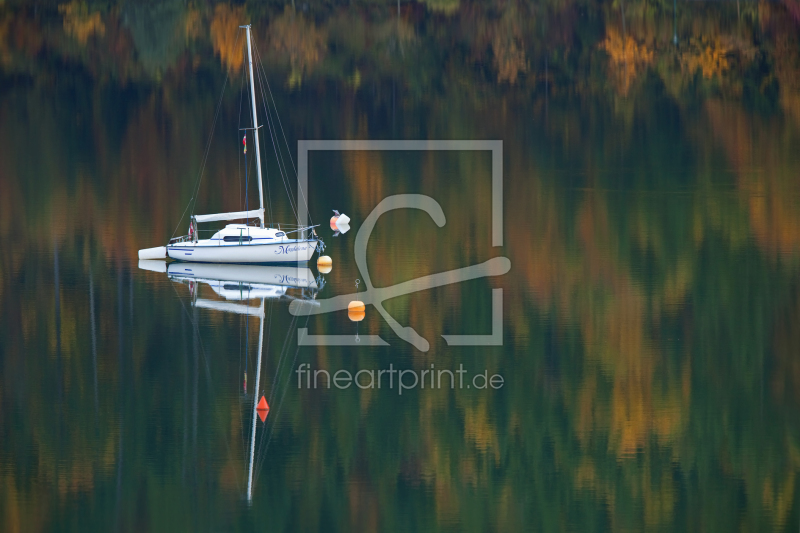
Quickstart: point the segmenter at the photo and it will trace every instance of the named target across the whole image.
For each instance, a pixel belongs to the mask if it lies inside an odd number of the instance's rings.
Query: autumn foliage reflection
[[[219,4],[215,7],[213,18],[210,25],[210,35],[214,50],[224,65],[231,71],[238,71],[243,63],[244,59],[244,48],[245,42],[241,35],[239,28],[245,19],[243,6],[233,8],[225,4]]]
[[[800,447],[796,417],[800,242],[800,159],[800,50],[793,2],[711,5],[632,2],[612,6],[590,3],[465,2],[438,0],[390,7],[359,3],[316,10],[280,5],[193,4],[173,10],[181,16],[169,43],[181,49],[160,74],[142,64],[137,43],[120,7],[77,2],[64,3],[48,17],[7,5],[0,7],[0,61],[5,79],[0,107],[0,310],[2,362],[1,427],[3,457],[25,456],[37,469],[33,475],[21,460],[2,471],[4,529],[45,529],[69,498],[100,498],[116,487],[118,465],[199,487],[223,487],[226,498],[208,498],[211,507],[233,505],[243,460],[235,453],[214,467],[193,469],[221,451],[241,433],[237,401],[221,399],[196,446],[161,405],[189,408],[192,399],[172,389],[196,375],[190,356],[177,377],[151,358],[156,344],[184,358],[190,336],[177,337],[184,316],[156,309],[146,318],[133,317],[117,295],[175,295],[134,270],[135,251],[170,236],[197,179],[224,76],[238,79],[244,60],[237,26],[251,20],[278,101],[289,141],[314,138],[495,138],[504,140],[506,246],[513,273],[467,289],[451,287],[392,303],[396,317],[433,341],[453,322],[479,331],[487,322],[474,302],[493,286],[505,288],[506,352],[483,360],[510,380],[503,394],[473,395],[426,389],[398,410],[395,400],[370,391],[335,396],[304,392],[288,410],[283,438],[301,460],[274,463],[269,476],[278,488],[299,486],[329,503],[341,529],[385,529],[400,490],[425,495],[410,514],[419,530],[470,523],[478,530],[648,528],[718,523],[721,530],[781,528],[795,520]],[[393,155],[352,152],[317,170],[324,194],[339,194],[357,221],[387,194],[411,190],[433,195],[447,207],[447,239],[425,218],[401,213],[376,230],[376,239],[397,239],[390,252],[368,257],[377,286],[486,260],[491,207],[485,187],[488,163],[476,155]],[[222,122],[199,187],[198,209],[231,210],[242,207],[244,185],[237,127],[238,98],[222,98]],[[63,384],[63,413],[114,421],[93,434],[65,425],[53,431],[51,401],[55,383]],[[297,513],[284,490],[269,509],[313,527],[326,510],[314,500]],[[406,362],[417,369],[459,362],[438,340],[433,354],[410,353]],[[181,443],[163,452],[167,464],[127,464],[126,458],[165,441]],[[337,368],[350,355],[332,346],[310,355],[316,368]],[[95,409],[89,331],[98,327],[98,379],[106,388]],[[60,288],[57,318],[52,280],[57,248],[62,279],[78,279],[81,293]],[[156,383],[170,382],[133,403],[130,383]],[[88,269],[95,279],[97,324],[89,324]],[[209,374],[230,377],[230,361],[211,358]],[[157,419],[140,435],[118,421]],[[697,494],[712,495],[731,505],[705,506]],[[437,253],[421,255],[416,244],[434,242]],[[239,323],[214,317],[214,323],[236,331]],[[380,358],[361,354],[359,362],[379,367]],[[136,481],[123,486],[126,496],[142,490]],[[383,335],[380,321],[363,326]]]

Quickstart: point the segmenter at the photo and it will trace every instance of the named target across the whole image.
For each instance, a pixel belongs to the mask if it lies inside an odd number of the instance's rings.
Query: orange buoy
[[[348,306],[348,311],[360,312],[364,312],[365,310],[365,304],[361,301],[351,301]]]
[[[365,304],[360,301],[351,301],[348,306],[348,318],[352,321],[357,322],[362,321],[365,317]]]
[[[332,271],[332,259],[328,256],[320,256],[317,262],[317,266],[320,273],[326,274]]]
[[[330,220],[330,227],[333,231],[337,231],[337,229],[336,222],[339,217],[338,214],[337,216],[333,216]]]
[[[266,419],[269,411],[269,406],[264,396],[262,396],[256,408],[256,410],[263,423]]]
[[[269,406],[264,396],[262,396],[256,408],[258,410],[269,410]]]

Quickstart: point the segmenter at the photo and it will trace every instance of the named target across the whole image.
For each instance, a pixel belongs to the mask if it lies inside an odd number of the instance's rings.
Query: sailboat
[[[324,244],[313,229],[317,226],[295,227],[265,227],[265,216],[260,147],[253,64],[251,25],[242,26],[246,32],[253,127],[245,130],[252,129],[255,143],[259,199],[259,209],[233,212],[198,215],[191,215],[189,235],[169,239],[168,245],[139,250],[139,260],[148,260],[170,258],[180,261],[211,263],[296,263],[307,262],[318,248],[322,251]],[[207,239],[199,239],[197,225],[208,222],[258,219],[258,225],[242,224],[228,224]]]

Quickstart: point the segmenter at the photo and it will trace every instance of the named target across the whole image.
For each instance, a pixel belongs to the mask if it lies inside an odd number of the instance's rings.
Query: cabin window
[[[225,236],[223,240],[225,241],[223,242],[245,242],[252,241],[252,237],[250,236]]]
[[[277,237],[281,237],[285,236],[285,233],[283,232],[278,232],[274,235]]]

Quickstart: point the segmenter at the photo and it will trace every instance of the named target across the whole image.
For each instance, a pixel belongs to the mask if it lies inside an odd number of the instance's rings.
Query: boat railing
[[[168,244],[173,244],[178,243],[187,242],[191,240],[190,236],[186,235],[178,237],[177,237],[170,239]]]
[[[296,228],[288,231],[284,230],[286,235],[293,233],[302,232],[318,227],[320,224],[315,225],[305,226],[286,225],[288,230],[288,226]],[[304,233],[301,233],[301,239],[304,237]]]

